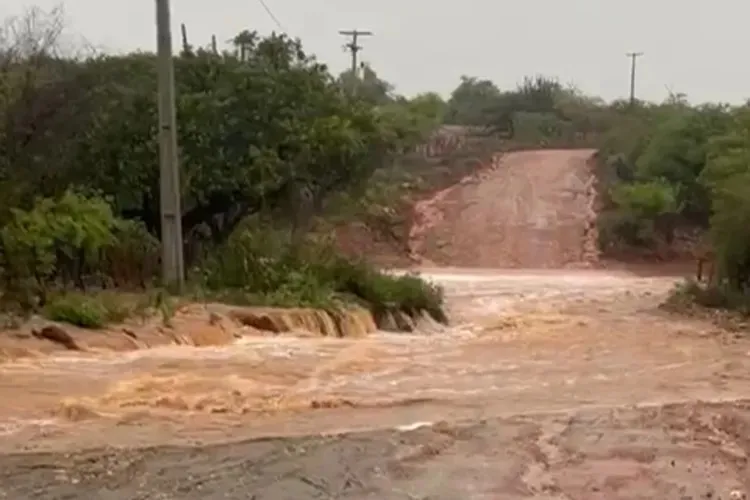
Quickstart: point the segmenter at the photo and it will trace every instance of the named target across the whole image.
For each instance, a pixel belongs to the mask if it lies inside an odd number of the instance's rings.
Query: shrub
[[[114,291],[103,291],[95,293],[69,292],[53,295],[42,310],[43,315],[51,320],[68,323],[84,328],[100,328],[113,323],[123,323],[126,319],[136,316],[144,317],[158,309],[165,316],[169,316],[164,310],[171,307],[168,298],[164,298],[158,289],[156,293],[142,294],[130,294]]]
[[[442,307],[443,299],[442,290],[414,275],[394,276],[386,274],[363,262],[354,261],[338,256],[329,242],[307,239],[301,246],[291,245],[279,232],[244,229],[231,237],[225,245],[204,263],[197,275],[199,282],[217,298],[226,301],[279,306],[300,305],[315,307],[335,307],[337,303],[349,301],[359,302],[375,312],[399,309],[413,316],[425,311],[439,321],[447,321]]]
[[[443,293],[441,288],[422,279],[415,275],[392,276],[377,270],[363,262],[354,262],[341,258],[328,271],[330,279],[335,283],[334,288],[338,293],[354,297],[363,302],[375,312],[381,312],[389,310],[401,310],[413,316],[426,311],[435,319],[442,322],[448,321],[443,310]]]
[[[80,288],[85,288],[84,276],[99,263],[101,251],[115,243],[114,229],[117,221],[106,201],[100,198],[83,196],[69,191],[58,199],[48,198],[38,200],[30,211],[13,210],[12,219],[0,232],[2,251],[5,291],[26,305],[45,304],[50,288],[57,284],[65,285],[72,282]]]
[[[155,236],[151,234],[141,222],[128,220],[118,220],[114,228],[114,237],[117,243],[104,249],[104,260],[103,273],[118,287],[139,287],[144,288],[153,283],[158,276],[160,253],[160,242]]]
[[[693,280],[688,280],[675,286],[664,305],[669,308],[677,310],[684,310],[694,306],[698,306],[710,309],[719,309],[736,311],[744,315],[750,315],[750,296],[726,285],[703,285]]]
[[[108,321],[108,311],[102,302],[96,298],[80,294],[69,294],[51,300],[44,308],[44,315],[50,320],[68,323],[77,326],[84,328],[102,328]]]
[[[158,240],[139,222],[122,220],[115,217],[107,201],[97,196],[86,196],[68,190],[60,198],[40,198],[29,211],[13,210],[11,220],[0,231],[0,240],[3,290],[6,303],[20,305],[22,309],[33,310],[46,305],[51,294],[73,289],[83,291],[92,288],[121,287],[135,285],[146,287],[154,278],[159,252]]]

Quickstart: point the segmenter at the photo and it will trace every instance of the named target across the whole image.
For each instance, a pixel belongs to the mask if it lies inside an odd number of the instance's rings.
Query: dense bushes
[[[31,309],[46,307],[50,297],[62,291],[96,289],[146,287],[156,282],[159,242],[137,222],[124,220],[115,216],[107,200],[96,196],[87,196],[67,190],[62,196],[55,198],[40,198],[30,210],[13,209],[11,220],[0,229],[0,257],[3,297],[6,303],[12,303]]]
[[[109,205],[101,199],[89,198],[67,191],[60,199],[40,199],[29,212],[13,208],[11,220],[0,231],[0,241],[2,248],[3,290],[24,305],[45,304],[51,284],[58,282],[62,288],[74,284],[84,290],[86,286],[85,277],[102,265],[103,250],[116,244],[115,232],[117,225],[122,222],[115,218]]]
[[[660,235],[669,243],[672,236],[674,220],[679,211],[677,189],[672,185],[661,179],[645,181],[638,181],[616,185],[611,189],[609,196],[616,209],[604,214],[601,219],[599,232],[602,247],[606,248],[613,245],[624,244],[640,247],[655,247]]]
[[[308,244],[312,218],[323,211],[331,197],[365,187],[373,173],[389,163],[393,155],[412,147],[441,119],[440,103],[428,95],[412,100],[393,96],[387,85],[381,85],[372,71],[356,84],[373,91],[348,93],[325,67],[303,51],[300,42],[278,34],[266,38],[245,30],[234,39],[235,50],[217,52],[186,47],[175,60],[185,253],[193,287],[205,294],[242,296],[246,303],[329,305],[341,300],[360,300],[375,308],[387,303],[413,310],[439,310],[439,296],[423,282],[387,277],[362,264],[349,263],[333,255],[329,246]],[[83,291],[108,289],[148,288],[158,284],[160,216],[155,56],[146,52],[115,56],[65,57],[55,46],[61,20],[36,10],[31,13],[34,23],[12,19],[0,38],[0,248],[3,300],[84,326],[98,326],[123,314],[111,303]],[[365,296],[337,277],[339,271],[356,274]],[[268,227],[285,228],[274,232],[242,224],[249,219],[262,219]]]
[[[563,87],[553,80],[541,77],[525,80],[513,91],[503,91],[487,80],[464,77],[447,104],[446,117],[457,123],[482,127],[498,132],[509,140],[506,144],[520,147],[556,145],[566,147],[595,146],[598,150],[598,178],[600,190],[599,240],[604,253],[617,257],[636,255],[669,259],[697,251],[708,256],[711,252],[704,245],[706,233],[716,256],[718,286],[727,287],[727,292],[745,294],[750,286],[750,237],[746,231],[750,220],[750,106],[717,104],[691,105],[683,95],[676,94],[659,104],[617,101],[609,104]]]
[[[359,77],[346,73],[336,78],[298,42],[280,34],[264,38],[245,30],[234,38],[234,51],[195,50],[187,44],[175,62],[186,260],[195,285],[213,294],[234,294],[238,300],[280,304],[331,304],[344,299],[365,301],[372,308],[398,307],[412,311],[426,310],[439,317],[440,293],[415,277],[388,277],[364,265],[339,259],[327,243],[310,243],[313,218],[334,206],[380,220],[397,212],[392,208],[405,191],[436,184],[415,178],[404,159],[440,122],[465,125],[505,147],[596,146],[600,151],[599,177],[603,206],[599,235],[604,250],[639,248],[658,253],[684,230],[710,231],[719,263],[719,279],[738,291],[750,285],[750,241],[745,232],[750,216],[750,111],[747,106],[691,105],[678,95],[661,104],[605,103],[545,77],[527,78],[513,90],[502,90],[489,81],[465,76],[447,102],[431,92],[409,99],[400,96],[368,66]],[[27,307],[47,307],[52,293],[66,289],[149,287],[158,271],[160,229],[155,58],[152,53],[66,58],[53,45],[60,23],[44,22],[38,11],[34,23],[20,23],[3,31],[20,36],[0,37],[0,233],[3,295]],[[266,220],[265,228],[242,226],[248,220]],[[446,168],[424,167],[435,176]],[[32,34],[33,26],[49,31]]]
[[[701,180],[707,188],[711,202],[710,233],[716,254],[717,274],[720,282],[724,281],[732,289],[747,294],[750,290],[750,234],[747,229],[750,225],[750,107],[745,106],[734,111],[731,116],[731,125],[723,134],[713,137],[710,143],[709,157],[707,165],[701,175]]]
[[[303,51],[300,42],[279,34],[263,38],[254,33],[242,32],[240,52],[189,50],[174,59],[183,202],[182,220],[185,239],[194,247],[205,242],[222,243],[245,217],[263,212],[307,228],[311,216],[323,209],[330,196],[365,184],[375,171],[388,164],[394,154],[414,146],[440,119],[439,103],[427,95],[412,100],[390,96],[374,82],[380,97],[347,93],[324,66]],[[13,207],[30,208],[36,196],[56,197],[71,187],[106,195],[116,216],[140,221],[151,234],[160,234],[155,56],[147,53],[72,59],[60,57],[47,47],[34,43],[33,33],[20,40],[1,39],[0,54],[0,193]],[[8,207],[0,203],[0,224],[8,220]],[[49,33],[39,33],[46,44]],[[188,259],[198,255],[188,251]]]
[[[358,302],[377,313],[387,310],[399,310],[414,316],[426,312],[440,321],[446,320],[442,307],[442,293],[440,289],[415,276],[393,276],[382,273],[365,262],[352,261],[337,255],[331,242],[310,238],[301,246],[290,245],[285,234],[277,231],[264,230],[255,225],[234,234],[221,249],[209,257],[202,267],[195,271],[195,282],[200,283],[202,288],[228,301],[281,306],[303,305],[328,308],[343,302]]]
[[[605,207],[600,216],[600,236],[605,250],[616,251],[625,248],[647,250],[666,258],[662,250],[689,253],[695,250],[706,255],[715,254],[716,266],[715,283],[699,294],[693,294],[703,302],[719,303],[728,306],[747,303],[742,297],[748,293],[750,285],[750,237],[747,232],[750,216],[750,112],[749,106],[705,105],[694,107],[673,99],[660,105],[642,105],[630,112],[626,126],[613,128],[612,135],[601,151],[600,179]],[[702,234],[708,234],[713,252],[704,247]],[[674,238],[678,235],[699,235],[677,243]],[[697,284],[685,289],[695,291]],[[640,127],[633,127],[633,123],[640,123]],[[683,290],[682,296],[691,295]]]
[[[43,311],[49,318],[89,328],[97,328],[123,319],[153,306],[149,291],[142,295],[147,302],[107,291],[116,288],[122,292],[123,283],[145,285],[157,282],[156,265],[146,269],[127,266],[141,260],[156,262],[158,246],[151,236],[135,223],[116,218],[107,202],[101,198],[85,196],[68,191],[58,199],[42,198],[28,211],[14,210],[12,220],[0,232],[2,245],[4,302],[29,310]],[[291,306],[335,308],[354,301],[378,313],[397,310],[415,317],[425,313],[445,322],[440,289],[414,276],[389,276],[362,262],[354,262],[336,255],[332,243],[308,237],[302,242],[292,242],[288,231],[272,230],[250,218],[226,242],[216,247],[197,263],[190,275],[189,289],[205,300],[218,300],[246,305]],[[95,293],[83,294],[88,289]]]
[[[692,108],[683,102],[672,100],[660,105],[639,105],[634,109],[624,111],[621,121],[615,123],[601,149],[600,181],[603,188],[604,211],[600,221],[600,230],[605,250],[616,250],[626,246],[657,251],[665,245],[672,245],[677,231],[690,229],[707,230],[712,210],[712,200],[703,176],[710,159],[712,139],[724,133],[730,125],[731,110],[724,106],[704,106]]]

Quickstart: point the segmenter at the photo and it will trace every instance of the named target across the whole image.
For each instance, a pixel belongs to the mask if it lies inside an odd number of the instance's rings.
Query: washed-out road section
[[[445,286],[454,326],[410,335],[378,334],[366,339],[260,338],[221,348],[161,348],[113,358],[70,356],[0,365],[1,396],[5,433],[0,439],[0,498],[201,499],[340,499],[657,498],[739,498],[750,489],[750,343],[707,322],[670,316],[656,308],[676,278],[648,278],[603,271],[441,271],[428,274]],[[197,397],[208,401],[203,405],[191,404]]]

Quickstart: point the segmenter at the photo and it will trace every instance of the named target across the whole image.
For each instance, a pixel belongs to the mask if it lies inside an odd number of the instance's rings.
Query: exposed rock
[[[378,329],[389,332],[410,332],[419,331],[423,333],[434,333],[443,330],[443,325],[433,318],[430,314],[425,311],[419,314],[412,316],[404,311],[390,309],[378,313],[375,318]]]
[[[390,311],[385,311],[377,315],[377,318],[376,318],[379,329],[390,332],[396,332],[399,330],[395,319],[393,315]]]
[[[245,336],[289,334],[322,337],[343,337],[354,338],[367,336],[379,329],[396,332],[413,332],[421,320],[399,311],[393,310],[375,317],[368,309],[356,306],[338,310],[326,310],[311,308],[236,307],[219,304],[191,304],[179,309],[168,321],[156,317],[93,331],[74,327],[40,323],[36,328],[27,327],[19,331],[17,335],[6,335],[7,341],[0,344],[0,360],[12,359],[57,350],[123,352],[169,345],[178,345],[195,347],[228,345]],[[25,339],[18,337],[24,332],[29,340],[36,339],[43,343],[31,342],[29,346],[17,345]]]
[[[443,331],[444,325],[439,322],[433,318],[428,312],[423,312],[416,320],[416,327],[420,332],[435,333]]]
[[[47,340],[60,345],[69,350],[82,350],[80,346],[75,341],[70,334],[60,327],[56,325],[50,325],[38,330],[32,330],[32,335],[39,339]]]
[[[174,325],[175,338],[180,340],[178,344],[194,346],[216,346],[231,344],[235,338],[232,332],[223,329],[219,326],[208,323],[203,324],[194,322],[180,322]]]
[[[308,308],[291,309],[273,308],[236,308],[230,311],[230,317],[243,324],[262,331],[277,333],[284,333],[301,330],[307,331],[320,336],[345,337],[358,337],[366,335],[375,331],[377,327],[369,311],[361,308],[352,308],[340,311],[330,312],[324,310]]]
[[[338,330],[344,337],[358,337],[366,335],[376,331],[378,327],[370,311],[362,308],[352,308],[340,312],[334,313],[333,317],[336,322]]]
[[[415,329],[415,321],[406,313],[402,311],[395,311],[393,314],[398,330],[402,332],[413,332]]]
[[[236,323],[220,314],[208,310],[204,307],[194,305],[185,308],[170,320],[170,328],[164,330],[164,334],[171,335],[177,345],[202,346],[215,346],[231,344],[235,339],[234,332],[240,328]]]

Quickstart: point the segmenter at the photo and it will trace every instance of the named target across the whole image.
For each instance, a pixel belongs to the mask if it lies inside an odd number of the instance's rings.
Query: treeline
[[[518,146],[595,147],[598,151],[598,177],[601,195],[599,229],[600,245],[606,256],[630,258],[636,256],[666,260],[694,255],[709,261],[715,259],[714,285],[743,295],[750,284],[750,233],[746,232],[750,216],[750,105],[706,104],[691,106],[684,95],[674,94],[661,103],[615,101],[610,103],[585,95],[550,78],[527,78],[513,91],[502,91],[490,81],[465,76],[446,104],[445,122],[506,132],[506,147]]]
[[[691,106],[680,96],[673,96],[661,105],[639,104],[609,131],[601,149],[603,165],[600,175],[606,196],[601,225],[602,244],[606,249],[626,246],[647,249],[665,258],[673,257],[676,250],[687,249],[709,260],[715,255],[717,268],[716,281],[737,291],[744,291],[750,280],[750,236],[745,232],[750,211],[750,107],[715,104]]]
[[[362,191],[371,175],[402,151],[412,147],[434,128],[438,118],[410,99],[393,99],[388,106],[375,105],[303,50],[300,42],[281,35],[262,36],[245,30],[234,38],[234,46],[222,51],[186,46],[174,59],[183,204],[182,222],[187,266],[191,271],[191,282],[225,295],[228,287],[251,302],[322,305],[337,299],[363,301],[374,307],[396,307],[416,313],[427,310],[440,320],[440,291],[415,278],[390,278],[362,263],[343,260],[330,252],[329,242],[308,240],[310,223],[335,194]],[[3,297],[29,308],[42,308],[57,294],[70,289],[149,287],[158,279],[160,226],[156,60],[153,53],[69,56],[60,51],[61,19],[58,12],[31,11],[26,17],[8,20],[0,37],[0,249]]]
[[[217,291],[226,286],[253,300],[280,303],[322,303],[342,296],[414,309],[439,309],[440,293],[420,281],[387,278],[363,264],[335,257],[328,241],[310,241],[315,217],[330,211],[341,212],[372,198],[374,188],[386,191],[376,212],[392,214],[387,205],[420,180],[403,178],[412,166],[404,159],[442,124],[461,125],[466,132],[508,147],[592,147],[600,150],[602,206],[600,225],[601,247],[610,254],[635,249],[668,256],[686,234],[707,234],[719,264],[718,278],[739,291],[750,281],[750,240],[743,231],[749,213],[750,111],[747,106],[690,105],[679,95],[659,104],[605,102],[544,76],[525,78],[515,89],[501,90],[491,81],[464,76],[447,101],[431,91],[411,98],[400,96],[367,65],[358,74],[334,75],[295,40],[282,35],[263,36],[243,30],[227,49],[194,47],[185,39],[181,53],[174,58],[182,186],[185,255],[192,282]],[[26,18],[8,20],[0,37],[0,264],[4,295],[36,308],[59,289],[149,286],[158,276],[160,220],[155,56],[150,53],[111,55],[64,54],[60,49],[61,17],[33,9]],[[439,170],[427,163],[420,175]]]

